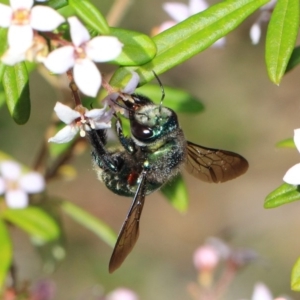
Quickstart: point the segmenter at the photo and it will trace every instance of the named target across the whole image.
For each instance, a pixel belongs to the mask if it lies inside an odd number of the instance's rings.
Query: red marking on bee
[[[133,172],[129,174],[127,178],[127,183],[132,186],[133,185],[135,184],[138,178],[138,173],[134,172]]]

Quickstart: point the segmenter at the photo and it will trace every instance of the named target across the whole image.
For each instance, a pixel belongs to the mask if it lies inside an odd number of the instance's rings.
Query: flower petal
[[[4,178],[0,177],[0,195],[4,194],[6,190],[6,184]]]
[[[34,1],[32,0],[10,0],[10,6],[11,6],[13,10],[21,9],[25,9],[30,10],[33,5]]]
[[[33,39],[33,31],[30,25],[11,25],[8,32],[8,43],[11,49],[11,51],[20,53],[24,52],[32,45]]]
[[[0,26],[3,27],[9,27],[9,26],[11,23],[12,16],[13,12],[11,8],[11,7],[8,6],[1,3],[0,4]]]
[[[72,41],[75,46],[78,47],[84,43],[90,40],[90,35],[88,32],[88,31],[84,25],[79,21],[77,17],[71,17],[67,19],[70,25],[70,32]]]
[[[172,27],[178,23],[174,21],[169,20],[171,21],[169,21],[163,22],[161,25],[154,28],[153,29],[151,32],[151,33],[153,36],[158,34]]]
[[[44,65],[52,72],[58,74],[64,73],[65,72],[69,69],[74,66],[75,62],[74,53],[74,47],[72,46],[65,46],[51,52],[47,57],[44,62]]]
[[[300,129],[295,129],[294,132],[294,142],[299,152],[300,152]]]
[[[26,208],[28,205],[28,196],[24,191],[20,190],[10,190],[5,194],[5,198],[7,206],[10,208],[15,209],[19,209]]]
[[[66,20],[58,13],[53,9],[52,8],[40,5],[37,5],[32,8],[31,12],[30,21],[30,25],[35,29],[41,31],[51,31],[55,29]]]
[[[3,55],[1,58],[1,60],[4,64],[9,65],[14,65],[19,62],[24,61],[26,58],[25,52],[20,53],[18,52],[13,51],[10,49],[8,49]]]
[[[257,283],[254,288],[254,291],[251,300],[273,300],[273,297],[270,291],[265,284],[261,283]]]
[[[260,38],[261,34],[261,30],[260,25],[259,23],[254,23],[251,28],[250,31],[250,36],[252,43],[253,44],[255,45],[259,43]]]
[[[84,59],[77,62],[76,63],[73,70],[74,80],[81,92],[88,96],[94,97],[96,96],[101,85],[101,76],[99,71],[94,63],[88,59]]]
[[[104,108],[98,109],[93,109],[89,111],[86,112],[85,115],[87,118],[95,119],[99,119],[104,115],[106,108],[105,106]]]
[[[13,161],[3,161],[0,165],[0,170],[3,177],[8,180],[12,180],[13,181],[18,180],[21,175],[21,167],[17,162]]]
[[[61,103],[62,102],[57,102],[54,108],[54,110],[56,113],[59,119],[64,122],[64,123],[69,125],[70,124],[74,121],[81,116],[79,112],[72,109],[68,106]]]
[[[189,17],[189,9],[187,5],[180,3],[170,2],[168,2],[163,4],[163,8],[175,21],[180,22],[184,20]]]
[[[27,193],[37,193],[42,192],[45,188],[45,183],[44,179],[39,173],[35,172],[31,172],[27,174],[23,175],[19,181],[20,187]]]
[[[300,162],[289,169],[286,173],[283,178],[283,182],[284,181],[289,184],[296,185],[300,185]]]
[[[140,80],[140,78],[138,74],[139,73],[133,72],[131,72],[132,76],[130,80],[122,91],[123,93],[130,94],[134,93],[134,92],[138,85]]]
[[[66,143],[72,140],[78,132],[79,130],[80,129],[76,126],[66,125],[64,128],[57,132],[57,134],[53,137],[48,140],[48,142],[58,143],[58,144],[62,143]]]
[[[128,289],[124,288],[118,288],[107,295],[106,299],[109,300],[138,300],[137,294],[132,291]]]
[[[226,43],[226,38],[224,37],[222,37],[213,44],[212,43],[212,47],[219,48],[223,47]]]
[[[123,44],[115,37],[109,36],[99,36],[94,38],[87,43],[85,48],[87,56],[92,60],[98,62],[104,62],[112,60],[118,57],[119,55],[122,51]]]
[[[208,8],[208,5],[206,1],[204,0],[190,0],[189,3],[189,12],[190,16],[205,10]]]

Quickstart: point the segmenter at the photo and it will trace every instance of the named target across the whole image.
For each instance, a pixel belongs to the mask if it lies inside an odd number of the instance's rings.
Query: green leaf
[[[55,239],[59,237],[60,233],[59,227],[55,220],[48,214],[43,210],[37,207],[32,206],[22,209],[7,209],[1,212],[1,217],[7,221],[8,221],[25,231],[34,239],[42,244]]]
[[[287,66],[285,72],[286,73],[293,69],[295,67],[300,63],[300,46],[298,46],[294,48],[290,58]]]
[[[4,222],[0,219],[0,292],[3,285],[4,285],[7,274],[12,262],[12,245],[10,237],[8,231]]]
[[[93,216],[79,207],[70,202],[66,201],[62,201],[61,206],[62,210],[74,220],[94,233],[110,246],[114,247],[117,237],[115,232],[106,224],[102,221]]]
[[[77,15],[86,25],[95,30],[99,33],[105,34],[109,34],[110,30],[105,18],[104,17],[96,7],[90,2],[86,0],[69,0],[69,4],[75,11]]]
[[[187,188],[184,181],[182,176],[179,173],[173,180],[162,187],[161,191],[163,194],[175,209],[176,209],[180,212],[184,212],[187,210],[188,206],[188,195]]]
[[[54,9],[59,9],[68,5],[68,0],[50,0],[47,4]]]
[[[29,81],[28,74],[25,63],[21,62],[13,66],[6,66],[5,71],[3,77],[3,86],[6,98],[8,108],[12,117],[17,124],[23,124],[27,122],[29,118],[30,114],[31,105],[30,104]]]
[[[276,84],[279,84],[284,74],[296,41],[299,27],[299,0],[278,0],[270,20],[267,32],[266,43],[266,53],[265,51],[267,69],[270,80]]]
[[[219,39],[227,34],[235,28],[258,8],[268,2],[268,0],[227,0],[212,6],[200,13],[194,15],[180,23],[154,37],[153,40],[157,47],[157,54],[152,61],[139,67],[128,67],[118,69],[111,80],[111,84],[116,87],[122,88],[128,82],[124,79],[129,72],[135,70],[141,78],[140,85],[142,85],[154,78],[153,70],[158,74],[165,72],[177,65],[182,63],[188,59],[206,49]]]
[[[3,104],[4,104],[6,100],[4,91],[2,86],[0,83],[0,108],[1,108]]]
[[[4,53],[7,48],[7,30],[8,32],[7,28],[0,28],[0,55],[1,57],[3,53]]]
[[[198,113],[203,111],[204,107],[202,103],[197,99],[193,97],[188,93],[181,89],[173,88],[166,86],[164,86],[165,95],[165,99],[163,101],[163,105],[172,109],[178,112],[185,113]],[[136,90],[136,93],[140,93],[148,97],[156,103],[159,104],[161,99],[162,94],[161,87],[157,85],[147,84]]]
[[[277,143],[276,146],[276,147],[283,148],[296,148],[296,146],[294,142],[294,139],[293,138],[289,138],[284,140],[283,140]]]
[[[299,257],[296,263],[293,267],[291,277],[291,289],[294,291],[300,291],[300,259]]]
[[[295,201],[300,200],[300,187],[285,183],[283,184],[273,191],[266,197],[264,205],[264,208],[272,208],[288,203]]]
[[[110,35],[117,37],[123,45],[122,53],[112,62],[125,66],[142,65],[152,60],[156,53],[156,46],[152,39],[146,35],[139,32],[117,28],[110,28]]]

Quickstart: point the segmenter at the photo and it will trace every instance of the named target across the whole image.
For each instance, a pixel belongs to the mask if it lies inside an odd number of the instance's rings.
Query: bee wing
[[[187,151],[186,168],[188,172],[197,178],[204,181],[209,182],[215,182],[213,183],[224,182],[233,179],[241,175],[246,172],[248,168],[248,164],[247,160],[240,155],[236,153],[224,150],[209,148],[204,147],[187,141]]]
[[[141,215],[145,200],[145,196],[146,178],[147,173],[145,171],[140,174],[140,182],[138,186],[137,190],[127,216],[123,224],[121,229],[115,246],[109,263],[109,272],[111,273],[121,266],[121,265],[133,248],[138,238],[139,234],[139,223]]]

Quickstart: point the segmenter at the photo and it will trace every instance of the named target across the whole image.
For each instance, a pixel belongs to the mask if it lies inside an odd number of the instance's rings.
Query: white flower
[[[106,300],[138,300],[138,296],[132,291],[126,288],[118,288],[107,295]]]
[[[33,37],[33,41],[31,45],[27,50],[23,52],[15,51],[11,48],[10,48],[5,52],[1,58],[2,62],[7,65],[13,65],[17,63],[22,61],[27,60],[31,62],[43,62],[45,59],[48,53],[48,47],[46,41],[42,36],[37,35]]]
[[[271,14],[277,2],[277,0],[270,0],[269,3],[266,4],[260,8],[261,12],[260,15],[250,29],[250,36],[251,40],[254,45],[259,43],[261,35],[261,27],[262,23],[267,22],[268,22],[271,16]]]
[[[15,53],[23,53],[32,45],[34,34],[34,30],[43,31],[51,31],[58,27],[62,23],[64,22],[64,18],[53,9],[49,7],[39,5],[32,7],[35,1],[31,0],[10,0],[10,6],[0,3],[0,27],[9,28],[8,33],[8,44],[11,51]]]
[[[0,180],[0,194],[5,194],[5,200],[8,207],[17,209],[24,208],[28,205],[28,194],[39,193],[45,189],[45,184],[44,179],[39,173],[35,172],[30,172],[23,175],[21,172],[21,166],[17,163],[13,161],[3,161],[0,165],[0,171],[1,175]]]
[[[300,185],[300,162],[289,169],[284,176],[283,179],[286,183],[294,185]],[[300,129],[296,129],[295,131],[294,129],[294,142],[299,152],[300,152]]]
[[[273,300],[273,297],[270,291],[266,285],[262,283],[256,283],[254,289],[253,294],[251,300]]]
[[[85,131],[88,131],[92,129],[99,129],[110,128],[111,124],[110,120],[112,116],[113,112],[112,110],[106,111],[106,107],[99,109],[94,109],[90,110],[90,111],[82,106],[77,106],[74,110],[67,106],[59,102],[57,102],[54,109],[59,119],[68,125],[62,129],[53,137],[48,140],[49,142],[60,143],[65,143],[71,141],[79,131],[82,137],[86,136],[85,135]]]
[[[181,22],[186,19],[195,14],[205,10],[208,8],[208,3],[204,0],[189,0],[189,5],[183,4],[184,3],[172,2],[167,2],[163,4],[163,8],[169,15],[173,20],[171,21],[167,21],[162,24],[157,28],[155,28],[155,34],[157,34],[161,32],[170,28],[180,22]],[[220,47],[224,45],[225,43],[225,38],[223,37],[214,43],[213,46]]]
[[[70,25],[70,32],[73,45],[65,46],[57,49],[50,53],[44,63],[45,65],[51,72],[59,74],[63,73],[73,67],[73,73],[75,82],[80,90],[85,94],[89,96],[95,97],[101,85],[101,75],[94,62],[105,62],[115,59],[122,51],[122,45],[117,38],[109,36],[100,36],[90,39],[90,36],[87,30],[76,17],[69,17],[68,21]]]

